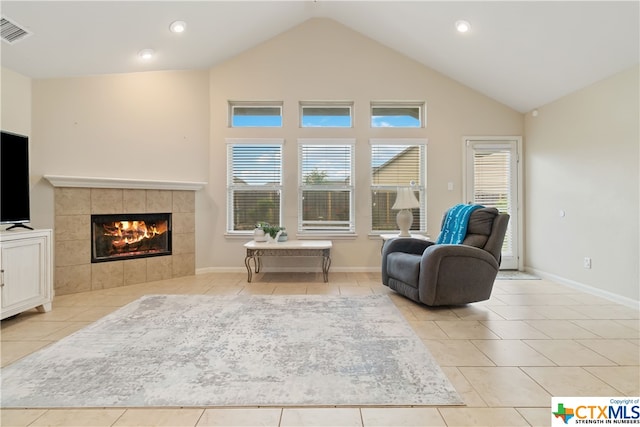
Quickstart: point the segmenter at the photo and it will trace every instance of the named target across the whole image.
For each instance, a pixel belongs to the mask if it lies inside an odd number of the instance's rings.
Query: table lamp
[[[399,211],[396,217],[396,221],[400,231],[399,237],[410,237],[411,235],[409,231],[413,221],[413,217],[411,209],[420,207],[420,205],[414,194],[413,189],[409,187],[401,187],[398,188],[396,200],[392,208],[394,210],[399,210]]]

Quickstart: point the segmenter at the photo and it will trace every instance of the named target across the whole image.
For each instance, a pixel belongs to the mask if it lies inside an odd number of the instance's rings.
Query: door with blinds
[[[520,261],[520,205],[519,201],[521,177],[519,155],[521,148],[521,137],[493,137],[491,138],[465,138],[465,163],[464,167],[465,177],[464,199],[469,203],[474,203],[495,208],[510,215],[510,219],[502,250],[502,258],[501,269],[513,270],[522,268]]]

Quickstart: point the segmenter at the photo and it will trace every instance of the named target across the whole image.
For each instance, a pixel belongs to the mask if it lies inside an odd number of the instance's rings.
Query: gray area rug
[[[135,301],[75,333],[2,369],[1,407],[51,408],[60,407],[112,407],[277,406],[462,405],[462,400],[423,344],[387,296],[249,296],[149,295]]]

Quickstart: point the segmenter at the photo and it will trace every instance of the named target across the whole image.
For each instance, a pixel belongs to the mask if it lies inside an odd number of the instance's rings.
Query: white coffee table
[[[322,257],[322,269],[324,282],[328,282],[328,274],[331,262],[330,253],[332,242],[324,240],[289,240],[284,242],[261,242],[251,241],[244,244],[246,251],[245,265],[247,269],[248,275],[247,281],[251,283],[252,277],[251,259],[253,260],[255,272],[259,274],[261,267],[261,258],[267,256],[307,257],[311,256]]]

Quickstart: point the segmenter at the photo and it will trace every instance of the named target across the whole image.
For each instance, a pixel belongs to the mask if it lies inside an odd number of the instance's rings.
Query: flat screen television
[[[30,222],[30,187],[29,164],[29,140],[27,136],[20,135],[4,131],[0,131],[0,224],[13,224],[6,230],[18,227],[32,229],[24,224]]]

